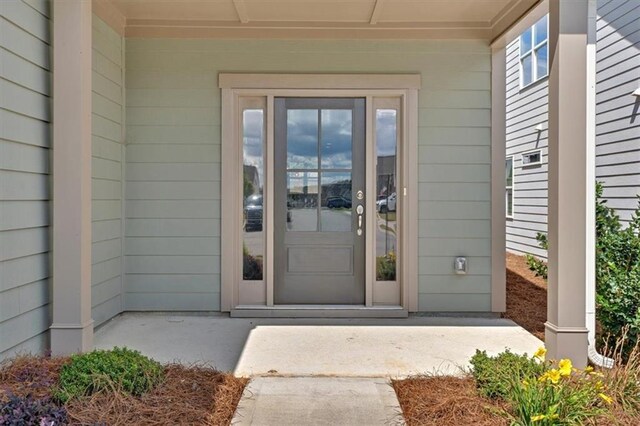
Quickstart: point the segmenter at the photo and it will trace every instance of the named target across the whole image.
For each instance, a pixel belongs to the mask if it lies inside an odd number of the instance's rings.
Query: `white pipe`
[[[597,0],[589,0],[587,46],[587,103],[586,107],[587,119],[587,174],[586,185],[587,193],[586,208],[587,212],[586,235],[586,253],[587,257],[586,286],[586,326],[588,330],[588,358],[594,364],[601,367],[612,368],[615,361],[597,352],[595,341],[596,319],[596,294],[595,261],[596,235],[595,228],[596,224],[595,211],[595,177],[596,115],[596,52],[597,30],[596,22],[597,18]]]

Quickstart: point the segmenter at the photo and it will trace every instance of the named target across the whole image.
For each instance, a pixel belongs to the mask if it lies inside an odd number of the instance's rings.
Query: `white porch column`
[[[53,233],[53,322],[51,326],[51,349],[54,354],[63,354],[91,350],[93,342],[93,323],[91,316],[91,128],[92,19],[91,1],[65,0],[52,1],[53,11]]]
[[[595,260],[588,241],[590,233],[594,232],[590,214],[594,208],[591,191],[593,184],[589,164],[587,89],[587,56],[588,2],[584,0],[549,0],[549,67],[549,150],[548,213],[549,247],[548,309],[545,337],[550,359],[571,358],[579,368],[587,364],[586,292],[587,272]]]

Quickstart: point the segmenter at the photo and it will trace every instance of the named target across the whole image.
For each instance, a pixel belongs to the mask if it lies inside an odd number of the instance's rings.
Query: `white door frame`
[[[221,310],[236,316],[325,316],[340,317],[373,316],[406,316],[408,312],[417,311],[418,299],[418,231],[418,172],[417,167],[418,93],[421,83],[419,74],[382,75],[378,74],[234,74],[220,73],[219,77],[222,99],[221,280]],[[291,306],[273,305],[273,251],[268,248],[273,246],[273,192],[274,101],[274,97],[366,97],[366,136],[367,170],[366,190],[368,194],[366,222],[367,253],[366,262],[365,306],[337,306],[317,305]],[[376,192],[375,115],[376,109],[396,108],[398,112],[398,177],[398,257],[396,281],[376,282],[375,277],[375,232]],[[242,111],[247,108],[264,108],[264,127],[265,147],[263,224],[265,245],[263,281],[242,281],[242,196]]]

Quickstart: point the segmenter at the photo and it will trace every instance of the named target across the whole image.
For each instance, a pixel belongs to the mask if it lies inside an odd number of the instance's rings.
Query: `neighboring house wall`
[[[640,97],[630,96],[640,85],[640,3],[635,0],[598,0],[597,6],[596,85],[596,179],[604,183],[604,197],[610,207],[614,207],[624,221],[628,221],[638,204],[636,195],[640,193]],[[507,250],[519,254],[529,253],[546,259],[546,251],[540,249],[535,237],[538,232],[547,233],[547,79],[521,90],[519,86],[519,40],[515,39],[508,47],[507,56],[507,156],[514,155],[514,217],[507,220]],[[521,153],[535,148],[542,148],[542,165],[523,169]],[[541,123],[543,130],[539,133],[534,129]]]
[[[546,258],[546,252],[540,248],[535,238],[537,232],[547,232],[547,223],[548,135],[547,131],[548,109],[548,77],[524,88],[520,88],[520,49],[519,38],[507,45],[507,55],[506,156],[513,156],[514,170],[514,179],[513,218],[507,218],[506,235],[507,250],[517,253],[530,253]],[[522,154],[540,148],[542,156],[542,164],[535,166],[523,166]],[[542,124],[542,131],[535,129]]]
[[[92,316],[97,326],[122,311],[122,247],[123,171],[123,147],[122,142],[124,113],[123,109],[124,65],[124,39],[115,31],[95,15],[93,21],[93,45],[92,142],[92,198]]]
[[[604,197],[608,200],[607,204],[616,209],[622,220],[628,221],[639,203],[636,195],[640,194],[640,97],[629,96],[640,87],[640,2],[633,0],[629,1],[617,0],[598,0],[597,38],[596,131],[596,179],[604,183]]]
[[[217,85],[218,73],[222,71],[251,72],[377,73],[422,72],[423,89],[419,92],[419,230],[419,309],[425,311],[491,311],[490,170],[490,92],[491,58],[488,44],[480,41],[412,41],[212,40],[127,39],[126,59],[127,67],[126,255],[125,310],[220,310],[220,224],[220,121],[220,91]],[[469,275],[453,275],[453,258],[460,254],[469,257]]]
[[[50,323],[49,239],[50,161],[51,82],[49,6],[48,1],[24,0],[20,1],[0,1],[0,360],[18,352],[44,352],[48,347],[48,330]]]

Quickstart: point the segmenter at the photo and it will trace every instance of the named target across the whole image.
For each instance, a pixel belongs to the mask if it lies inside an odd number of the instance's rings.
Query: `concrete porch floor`
[[[147,313],[125,313],[102,326],[95,334],[95,348],[108,349],[116,346],[133,348],[161,362],[206,363],[222,371],[232,371],[238,376],[298,376],[371,377],[399,378],[414,374],[427,373],[455,374],[467,367],[469,358],[479,349],[495,354],[507,348],[517,353],[532,353],[543,343],[510,320],[494,318],[444,317],[412,317],[401,319],[255,319],[230,318],[225,315],[200,316]]]

